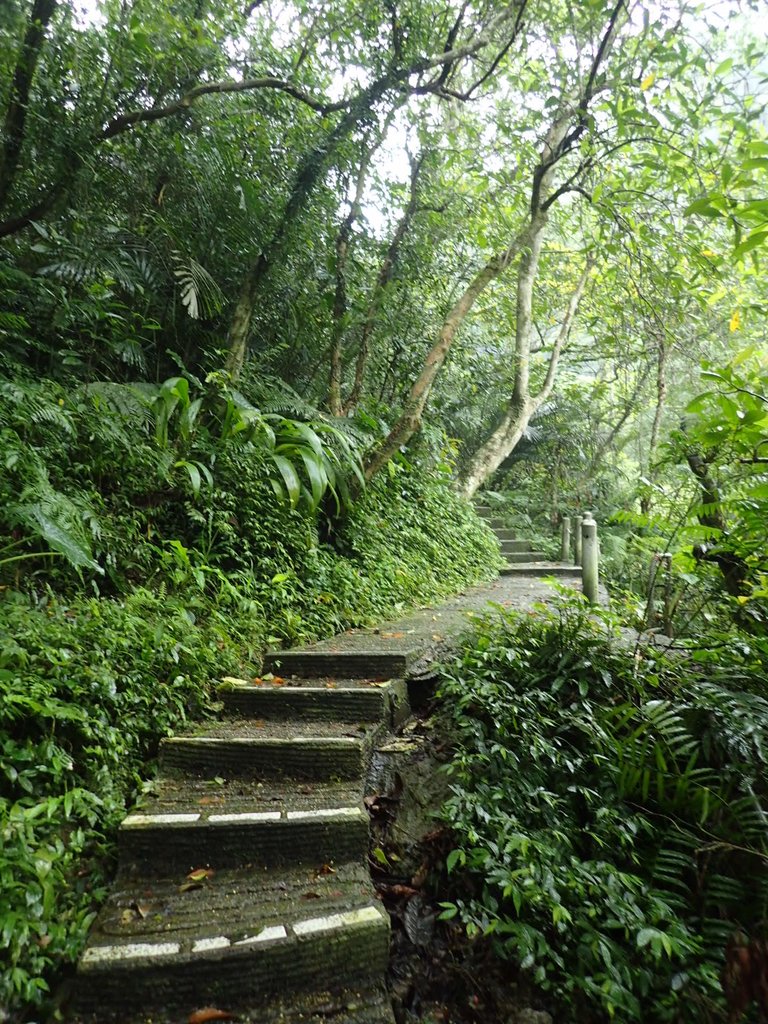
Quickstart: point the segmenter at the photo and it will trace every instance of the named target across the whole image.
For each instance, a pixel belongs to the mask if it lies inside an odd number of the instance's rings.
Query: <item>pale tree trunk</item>
[[[500,275],[506,264],[515,254],[511,247],[507,252],[509,258],[492,258],[475,277],[451,309],[440,330],[437,341],[428,354],[421,373],[412,386],[401,415],[388,436],[369,456],[365,465],[365,477],[368,481],[380,470],[413,435],[420,428],[421,418],[435,380],[450,350],[457,332],[476,301],[488,285]]]
[[[529,219],[517,237],[503,254],[490,260],[476,276],[451,310],[440,331],[437,341],[428,354],[420,375],[412,386],[400,417],[386,438],[369,455],[365,464],[365,477],[369,481],[418,430],[434,382],[448,355],[457,333],[479,296],[492,281],[499,277],[522,249],[523,253],[518,274],[516,345],[517,349],[516,384],[508,413],[511,418],[506,432],[510,451],[514,448],[537,406],[531,409],[528,388],[532,295],[549,207],[561,197],[574,189],[579,171],[550,193],[554,172],[560,160],[575,149],[588,124],[588,109],[600,85],[599,68],[612,47],[620,21],[626,13],[626,0],[617,0],[610,16],[585,82],[576,97],[562,98],[557,113],[544,138],[538,161],[532,173]],[[561,349],[570,331],[570,322],[567,314],[564,329],[556,343],[539,403],[551,392]],[[571,304],[573,308],[572,320],[585,285],[588,269],[585,270]],[[459,492],[472,494],[479,484],[459,482]],[[515,425],[518,419],[525,424],[518,432]],[[488,451],[490,462],[497,457]],[[582,171],[589,165],[588,161],[581,164]],[[487,444],[494,445],[492,437]]]
[[[408,203],[397,225],[378,274],[361,332],[356,362],[354,381],[348,398],[343,408],[343,414],[347,415],[356,408],[362,395],[365,377],[370,351],[371,338],[378,318],[386,288],[392,279],[399,256],[401,246],[417,210],[417,185],[424,157],[423,153],[420,157],[411,161],[410,195]]]
[[[366,148],[360,162],[353,196],[347,216],[343,220],[336,239],[336,281],[334,297],[332,339],[330,354],[330,368],[327,404],[331,415],[339,416],[343,414],[342,398],[341,394],[343,342],[347,309],[347,269],[349,250],[353,227],[360,214],[366,177],[374,152],[379,147],[378,143]]]
[[[538,205],[525,227],[504,252],[490,260],[472,280],[450,311],[440,330],[437,341],[427,355],[422,371],[412,386],[402,412],[390,433],[368,457],[365,464],[365,477],[369,481],[420,428],[422,415],[430,395],[433,384],[449,353],[458,331],[478,298],[493,281],[500,277],[522,249],[521,274],[523,264],[532,269],[534,278],[540,252],[543,229],[548,215]],[[541,183],[548,181],[552,168],[547,166],[557,145],[564,138],[568,125],[567,119],[561,117],[554,122],[546,136],[539,164],[534,172],[534,191],[541,195]],[[528,330],[530,333],[530,301],[528,307]],[[543,166],[548,167],[543,174],[538,173]]]
[[[666,366],[668,351],[664,337],[659,337],[657,344],[658,350],[657,358],[656,403],[648,446],[646,475],[649,483],[640,500],[641,511],[646,516],[650,513],[652,504],[652,486],[656,472],[654,464],[659,440],[661,424],[666,404],[667,390]]]
[[[565,315],[550,355],[546,376],[541,388],[535,396],[531,396],[529,383],[530,369],[531,306],[537,258],[535,247],[522,259],[518,282],[518,321],[516,333],[515,378],[513,393],[500,423],[487,440],[481,445],[463,468],[456,483],[456,491],[467,499],[471,498],[480,486],[493,474],[516,447],[526,430],[534,414],[549,397],[554,387],[560,358],[566,344],[586,286],[591,266],[588,261],[571,296]]]

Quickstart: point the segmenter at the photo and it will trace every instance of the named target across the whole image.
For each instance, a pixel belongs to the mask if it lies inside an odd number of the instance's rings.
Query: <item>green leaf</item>
[[[684,212],[686,216],[695,215],[699,215],[714,218],[721,216],[721,213],[711,205],[711,201],[709,197],[705,197],[696,200],[688,206]]]
[[[449,873],[453,870],[457,863],[460,863],[463,867],[466,862],[466,857],[463,850],[458,848],[451,851],[446,858],[446,868]]]
[[[53,521],[39,506],[28,506],[20,510],[26,523],[34,528],[39,535],[48,543],[53,550],[59,552],[73,565],[79,568],[88,568],[103,575],[103,570],[93,558],[88,550],[67,529]]]
[[[311,511],[317,508],[324,495],[328,482],[321,460],[313,453],[309,453],[305,451],[301,451],[301,456],[311,487]]]
[[[732,254],[734,259],[740,259],[745,255],[768,241],[768,228],[764,228],[752,233],[739,245],[734,249]]]
[[[285,484],[291,507],[296,508],[299,502],[301,494],[301,484],[299,478],[293,465],[285,456],[278,454],[273,454],[272,458],[280,473]]]
[[[652,942],[659,934],[656,928],[643,928],[637,933],[636,944],[638,948],[643,948]]]

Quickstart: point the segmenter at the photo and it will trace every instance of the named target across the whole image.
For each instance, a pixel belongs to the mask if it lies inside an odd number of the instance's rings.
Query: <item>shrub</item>
[[[37,1001],[47,987],[51,967],[73,959],[79,951],[111,866],[113,833],[157,749],[159,739],[207,707],[208,680],[215,674],[239,671],[244,639],[214,615],[198,623],[183,602],[139,589],[123,601],[84,599],[65,601],[51,594],[36,602],[18,593],[6,594],[0,604],[0,903],[2,907],[3,968],[0,972],[0,1005]]]
[[[562,603],[558,610],[485,619],[459,659],[446,669],[442,686],[444,714],[457,746],[450,770],[453,795],[443,812],[455,831],[456,846],[446,863],[457,875],[454,900],[444,904],[444,916],[462,919],[470,935],[485,935],[501,956],[512,959],[537,982],[570,1020],[707,1021],[722,1003],[718,981],[728,937],[741,931],[759,938],[768,898],[763,872],[768,843],[763,751],[768,734],[768,703],[761,693],[768,649],[720,647],[716,672],[695,652],[675,658],[630,649],[608,615],[597,616],[580,603]]]

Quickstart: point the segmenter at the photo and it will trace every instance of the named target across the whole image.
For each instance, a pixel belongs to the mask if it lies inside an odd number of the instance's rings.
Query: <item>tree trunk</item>
[[[697,558],[716,563],[722,574],[727,592],[734,597],[742,596],[746,591],[745,585],[748,574],[748,567],[742,558],[732,552],[722,549],[723,542],[727,537],[727,524],[722,509],[720,493],[717,484],[710,474],[710,467],[704,456],[698,450],[690,449],[686,454],[689,467],[700,484],[702,499],[702,510],[698,516],[700,523],[704,526],[717,531],[718,536],[710,550],[705,544],[693,552]]]
[[[270,266],[283,255],[291,229],[315,187],[342,143],[361,122],[369,118],[377,103],[391,90],[398,88],[398,103],[404,102],[408,94],[407,79],[434,68],[443,69],[437,81],[419,91],[426,92],[441,88],[450,67],[465,58],[486,48],[499,30],[508,23],[512,23],[511,39],[517,38],[524,1],[521,8],[516,3],[505,7],[490,19],[485,29],[471,41],[454,49],[452,43],[434,56],[419,59],[406,66],[394,66],[355,97],[339,122],[326,138],[307,154],[301,163],[286,207],[272,238],[263,248],[246,274],[227,337],[228,355],[224,366],[233,381],[239,376],[246,356],[250,322],[257,299]]]
[[[655,476],[655,458],[658,445],[661,424],[666,402],[667,393],[666,364],[668,351],[663,336],[658,341],[657,370],[657,394],[655,411],[648,445],[646,474],[650,486]],[[651,488],[649,485],[640,498],[640,504],[642,513],[647,516],[651,512],[652,496]]]
[[[14,184],[24,140],[30,93],[48,25],[57,7],[57,0],[34,0],[33,6],[18,59],[14,71],[3,127],[3,143],[0,149],[0,210],[4,206]]]
[[[365,181],[372,157],[378,145],[366,147],[360,161],[355,187],[355,192],[350,204],[350,208],[340,227],[336,241],[336,280],[334,296],[332,336],[330,355],[330,366],[327,404],[330,413],[335,416],[343,415],[341,390],[342,376],[342,348],[347,310],[347,269],[349,249],[353,226],[360,214]]]
[[[362,329],[356,362],[354,382],[343,411],[346,416],[357,407],[362,394],[366,369],[370,352],[370,342],[377,320],[386,287],[392,279],[399,255],[402,242],[408,231],[417,209],[417,184],[424,157],[411,161],[410,197],[408,203],[399,221],[379,271]]]
[[[544,226],[544,221],[536,230],[538,240],[533,239],[530,248],[521,261],[518,279],[515,380],[512,395],[500,423],[490,436],[476,451],[460,472],[456,484],[457,493],[469,500],[481,485],[493,474],[516,447],[535,413],[547,399],[553,390],[561,354],[569,336],[588,278],[592,263],[588,261],[570,298],[567,310],[551,352],[545,379],[537,396],[530,395],[530,349],[532,294]]]
[[[451,309],[442,326],[437,341],[428,354],[422,371],[412,387],[401,415],[388,436],[369,456],[365,464],[365,479],[370,480],[419,429],[422,415],[435,380],[449,352],[457,332],[476,301],[488,285],[499,276],[516,251],[517,242],[502,257],[493,257],[475,277]]]

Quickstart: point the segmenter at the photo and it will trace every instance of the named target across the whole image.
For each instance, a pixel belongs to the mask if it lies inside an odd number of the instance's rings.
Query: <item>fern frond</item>
[[[223,306],[224,298],[222,291],[208,271],[190,255],[183,256],[178,250],[173,250],[171,254],[174,266],[173,275],[179,287],[182,303],[191,319],[209,318],[219,312]]]

